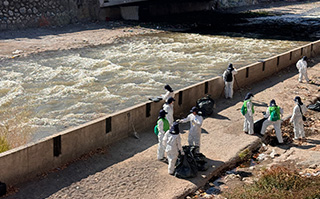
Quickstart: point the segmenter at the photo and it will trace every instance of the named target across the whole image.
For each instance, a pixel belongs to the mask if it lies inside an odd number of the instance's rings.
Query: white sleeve
[[[223,78],[223,81],[226,77],[226,71],[225,70],[222,76]]]
[[[269,107],[268,107],[266,111],[265,118],[268,118],[270,116]]]
[[[234,68],[233,72],[232,70],[233,75],[237,74],[238,73],[237,69]]]
[[[163,109],[164,111],[168,113],[169,106],[165,105],[164,104]]]
[[[194,117],[194,120],[193,121],[195,124],[196,125],[199,127],[201,127],[203,120],[201,116],[197,116],[199,117]]]
[[[165,101],[169,98],[170,92],[168,91],[163,95],[162,96],[163,100]]]
[[[191,114],[190,114],[185,118],[180,121],[183,123],[185,123],[191,121],[192,117],[191,119]]]
[[[176,139],[177,143],[177,146],[180,151],[182,151],[183,150],[181,144],[181,138],[179,134],[177,137],[177,141]]]
[[[293,111],[292,115],[290,119],[290,122],[292,122],[296,116],[296,111],[297,107],[296,105],[293,109]]]
[[[169,132],[168,134],[169,129],[165,134],[163,140],[162,141],[164,146],[166,146],[168,138]]]
[[[283,110],[283,109],[279,107],[281,115],[282,115],[284,111]]]
[[[247,111],[249,116],[252,116],[253,112],[252,114],[252,103],[250,100],[247,104]]]
[[[162,120],[160,119],[158,122],[158,129],[160,133],[164,133],[163,127],[163,123],[164,124]]]

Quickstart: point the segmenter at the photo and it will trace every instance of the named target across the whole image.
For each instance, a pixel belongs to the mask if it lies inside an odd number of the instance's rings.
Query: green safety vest
[[[163,122],[163,128],[164,132],[165,132],[170,129],[170,126],[168,120],[165,118],[160,118],[157,122],[157,124],[154,128],[154,132],[157,136],[159,132],[158,125],[159,121],[162,120]]]
[[[243,105],[241,109],[241,112],[244,116],[247,112],[247,102],[251,101],[250,100],[249,98],[249,100],[245,100]],[[254,113],[254,106],[252,103],[252,113]]]
[[[276,121],[281,119],[280,116],[280,107],[276,106],[273,106],[268,108],[270,115],[270,120],[272,121]]]
[[[158,124],[161,119],[163,122],[163,128],[164,132],[165,132],[170,129],[170,126],[168,120],[165,118],[160,118],[157,123]]]

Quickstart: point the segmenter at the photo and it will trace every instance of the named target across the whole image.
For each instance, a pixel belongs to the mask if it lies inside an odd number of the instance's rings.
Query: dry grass
[[[8,150],[25,144],[29,141],[30,137],[34,131],[34,130],[29,124],[28,126],[29,118],[29,112],[24,110],[21,111],[17,110],[12,110],[14,111],[0,113],[1,117],[0,130],[0,153]]]
[[[301,176],[294,170],[281,166],[275,166],[265,171],[258,181],[253,184],[244,186],[223,194],[226,198],[231,199],[254,199],[258,198],[263,199],[301,199],[309,199],[320,198],[320,176],[307,178]]]

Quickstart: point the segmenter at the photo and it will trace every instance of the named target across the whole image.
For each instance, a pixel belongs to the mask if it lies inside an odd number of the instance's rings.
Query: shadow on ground
[[[131,136],[95,152],[96,153],[84,159],[81,159],[70,164],[65,168],[62,167],[62,169],[58,168],[48,174],[44,174],[40,177],[18,185],[16,187],[19,191],[19,192],[5,198],[19,199],[26,198],[31,199],[46,198],[64,188],[89,176],[102,171],[107,168],[111,166],[127,159],[135,155],[136,154],[145,150],[157,143],[157,138],[154,134],[149,132],[139,134],[140,139],[137,139]]]

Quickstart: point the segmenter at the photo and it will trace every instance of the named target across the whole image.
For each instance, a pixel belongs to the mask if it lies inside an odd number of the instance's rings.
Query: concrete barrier
[[[109,144],[127,137],[134,132],[151,131],[156,122],[160,108],[162,108],[163,102],[157,103],[148,101],[86,123],[77,127],[71,128],[41,140],[35,143],[31,143],[8,151],[0,154],[0,181],[4,182],[9,185],[19,183],[31,178],[42,172],[55,168],[75,159],[91,150],[103,147]],[[290,51],[238,69],[238,74],[235,76],[236,80],[235,90],[263,79],[284,68],[296,63],[302,56],[314,57],[320,54],[320,40]],[[175,94],[176,101],[174,107],[175,117],[185,117],[189,112],[190,108],[196,104],[196,100],[209,94],[215,99],[217,99],[224,95],[224,82],[221,76],[218,76],[179,90]]]

